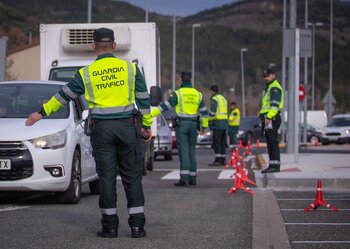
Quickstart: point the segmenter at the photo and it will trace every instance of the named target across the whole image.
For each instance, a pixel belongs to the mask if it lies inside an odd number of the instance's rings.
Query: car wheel
[[[244,145],[247,145],[249,141],[250,144],[252,144],[253,138],[251,133],[249,131],[246,135],[246,136],[244,140]]]
[[[57,199],[59,203],[70,204],[75,204],[79,202],[81,195],[81,158],[80,154],[78,150],[75,150],[73,156],[71,174],[70,183],[68,189],[64,192],[56,193]]]
[[[169,154],[164,155],[164,159],[167,161],[172,161],[173,160],[172,153],[171,151]]]
[[[99,180],[96,180],[89,182],[89,187],[91,194],[98,194],[96,195],[100,194]]]

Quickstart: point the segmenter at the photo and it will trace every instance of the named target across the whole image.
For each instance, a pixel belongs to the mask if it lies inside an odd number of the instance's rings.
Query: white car
[[[55,192],[60,203],[75,203],[79,202],[82,184],[89,183],[90,191],[95,194],[99,193],[98,177],[96,171],[89,137],[84,134],[82,113],[85,108],[83,98],[78,98],[61,108],[49,117],[45,117],[34,125],[29,127],[25,126],[25,121],[29,114],[35,111],[39,111],[43,103],[47,101],[64,86],[65,82],[45,81],[9,81],[0,83],[0,191],[44,191]]]
[[[334,115],[331,119],[327,125],[323,130],[321,139],[323,144],[325,145],[331,143],[350,143],[350,114],[340,114],[338,115]]]
[[[167,160],[171,161],[172,159],[172,132],[167,123],[163,115],[161,113],[157,118],[157,136],[155,137],[154,144],[154,154],[155,158],[160,155],[164,155],[164,159]]]

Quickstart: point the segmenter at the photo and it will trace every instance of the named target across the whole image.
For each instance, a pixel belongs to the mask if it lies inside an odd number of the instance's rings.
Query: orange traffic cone
[[[231,167],[235,168],[235,167],[238,161],[239,163],[240,159],[240,156],[238,150],[238,148],[236,148],[236,149],[232,151],[231,158],[227,165],[225,166],[227,167],[231,166]]]
[[[248,172],[246,168],[246,165],[243,161],[242,176],[242,181],[247,182],[253,185],[257,185],[256,184],[253,180],[250,179],[247,173]]]
[[[245,149],[245,153],[244,151],[243,156],[252,155],[254,154],[250,151],[251,147],[250,141],[248,141],[246,146]]]
[[[244,174],[240,166],[241,165],[237,165],[236,167],[236,171],[234,175],[235,175],[235,185],[228,190],[227,193],[230,194],[234,193],[235,192],[240,189],[242,189],[249,193],[254,194],[254,192],[249,188],[244,185],[242,175],[243,177],[243,173]]]
[[[255,146],[258,147],[260,146],[259,138],[258,140],[257,138]]]
[[[321,180],[318,180],[317,185],[317,190],[315,199],[313,203],[307,206],[304,210],[305,211],[309,211],[312,209],[316,210],[320,205],[324,206],[333,210],[334,211],[338,211],[339,209],[331,205],[323,199],[322,187]]]
[[[238,148],[243,148],[244,146],[243,147],[243,142],[241,138],[238,146]]]

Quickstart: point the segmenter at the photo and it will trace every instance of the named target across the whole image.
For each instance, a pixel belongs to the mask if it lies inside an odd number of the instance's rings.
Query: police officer
[[[278,130],[280,126],[281,122],[281,117],[280,113],[283,107],[284,102],[283,91],[282,87],[276,79],[275,73],[273,69],[269,68],[263,71],[264,81],[266,85],[262,101],[262,106],[259,115],[262,121],[262,128],[266,138],[269,158],[269,167],[263,170],[262,169],[262,173],[275,173],[280,171],[280,154],[278,136]]]
[[[215,159],[213,163],[209,164],[209,166],[221,166],[225,165],[226,149],[227,136],[226,132],[228,127],[228,116],[227,112],[228,110],[227,101],[223,95],[219,93],[218,85],[214,85],[210,87],[211,94],[212,94],[209,112],[209,126],[213,133],[213,144],[212,144],[214,151],[215,155]]]
[[[97,55],[96,61],[87,66],[82,68],[75,74],[74,78],[45,104],[39,112],[32,113],[25,122],[27,126],[32,125],[44,116],[48,116],[73,99],[83,94],[88,102],[95,125],[91,137],[91,142],[93,149],[99,181],[100,191],[99,205],[102,216],[102,229],[97,233],[97,237],[105,237],[114,238],[118,236],[118,230],[119,221],[116,206],[117,197],[116,190],[117,164],[126,194],[129,217],[128,223],[131,228],[131,237],[136,238],[147,236],[144,227],[145,222],[144,207],[144,197],[142,183],[142,172],[138,163],[141,151],[137,151],[138,140],[139,135],[133,122],[134,104],[135,101],[139,111],[144,114],[142,121],[143,128],[139,131],[150,137],[152,120],[149,114],[150,108],[150,103],[146,85],[142,75],[136,65],[128,61],[117,58],[112,54],[116,47],[113,29],[101,28],[94,31],[92,47]]]
[[[201,134],[204,134],[204,130],[208,125],[208,111],[203,100],[202,94],[191,85],[191,72],[182,72],[181,75],[182,83],[179,89],[176,90],[173,95],[163,102],[157,107],[152,110],[151,116],[154,117],[167,110],[175,107],[176,116],[174,125],[175,127],[177,146],[179,152],[180,164],[180,180],[173,185],[178,186],[185,186],[189,185],[194,186],[196,185],[197,168],[196,155],[197,130],[199,126],[199,120],[198,111],[201,115]]]
[[[228,131],[230,139],[230,145],[234,145],[237,144],[237,134],[239,129],[240,123],[240,117],[241,117],[239,108],[237,106],[236,102],[231,102],[230,107],[231,107],[231,111],[228,120]]]

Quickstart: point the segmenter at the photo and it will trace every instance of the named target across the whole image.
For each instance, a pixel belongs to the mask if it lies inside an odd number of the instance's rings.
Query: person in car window
[[[141,151],[138,147],[140,134],[135,127],[133,115],[135,111],[134,102],[137,106],[139,111],[143,114],[141,131],[146,137],[152,138],[150,127],[152,123],[152,119],[149,114],[150,110],[150,102],[146,84],[140,71],[134,63],[117,58],[113,54],[116,47],[113,29],[101,28],[94,31],[92,47],[97,55],[97,59],[89,65],[80,69],[75,75],[73,79],[46,103],[42,107],[41,111],[32,113],[25,122],[27,126],[32,125],[46,115],[50,115],[71,100],[83,94],[89,105],[94,126],[91,136],[91,142],[93,149],[99,181],[100,191],[99,205],[102,216],[102,229],[96,233],[98,237],[114,238],[118,236],[118,228],[119,222],[116,205],[117,197],[116,185],[117,167],[119,171],[126,194],[129,217],[128,222],[131,229],[131,238],[140,238],[146,236],[144,208],[144,197],[142,183],[142,172],[139,163]]]

